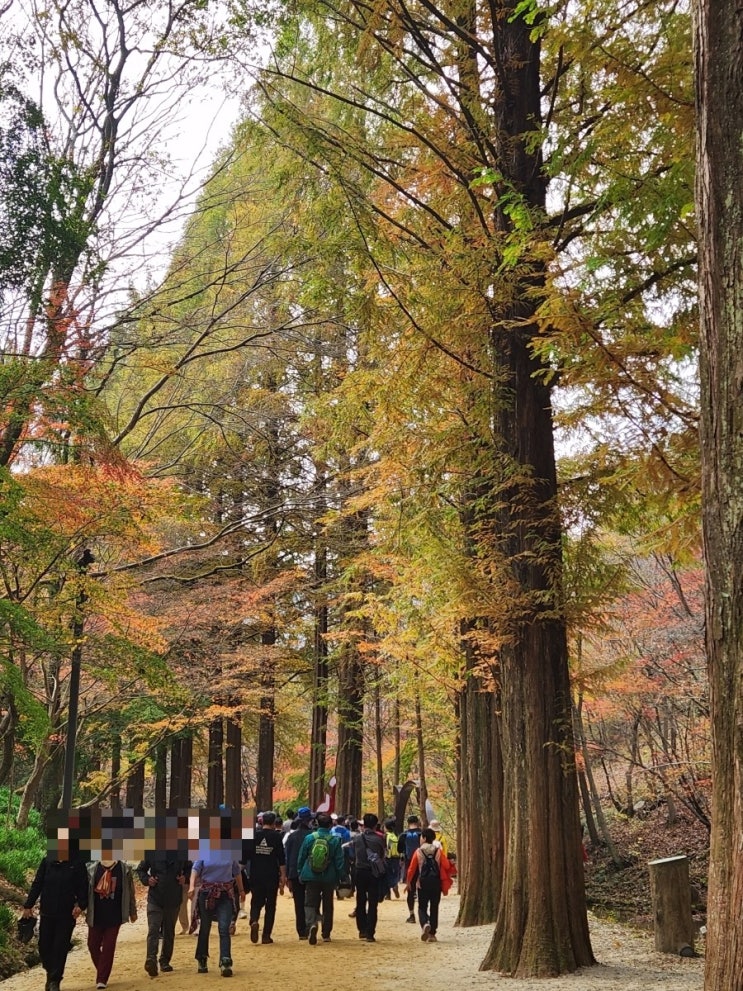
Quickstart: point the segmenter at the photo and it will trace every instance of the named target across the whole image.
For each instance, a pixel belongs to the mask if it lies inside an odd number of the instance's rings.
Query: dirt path
[[[254,991],[267,987],[346,989],[361,982],[374,991],[453,991],[508,987],[507,978],[477,971],[491,938],[492,926],[463,929],[452,928],[458,909],[458,896],[443,898],[438,943],[422,944],[419,927],[406,923],[406,907],[403,900],[382,903],[376,945],[358,941],[354,921],[347,916],[353,906],[349,901],[337,902],[332,942],[314,947],[298,940],[294,931],[292,902],[288,896],[280,897],[273,945],[250,944],[247,920],[240,920],[233,942],[234,976],[227,986],[232,991]],[[602,965],[566,978],[510,983],[521,991],[701,991],[703,984],[703,960],[686,960],[654,952],[652,937],[590,917],[593,948]],[[151,980],[143,971],[146,918],[143,910],[137,923],[122,928],[109,989],[115,991],[215,991],[225,983],[213,963],[208,975],[196,975],[195,937],[177,936],[172,972]],[[62,991],[91,991],[95,988],[93,968],[84,944],[86,929],[80,922],[77,933],[81,945],[69,955]],[[0,983],[1,991],[43,991],[45,974],[40,967]],[[213,928],[210,950],[216,954],[217,938]]]

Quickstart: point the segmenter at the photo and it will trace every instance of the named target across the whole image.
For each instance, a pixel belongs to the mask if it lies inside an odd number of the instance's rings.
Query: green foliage
[[[28,288],[34,307],[40,304],[40,280],[50,268],[64,277],[83,252],[93,230],[85,215],[86,201],[92,189],[91,177],[80,173],[69,159],[55,156],[50,152],[45,135],[46,124],[41,109],[12,83],[9,65],[0,65],[0,288]]]
[[[36,868],[44,854],[44,848],[37,844],[32,850],[10,849],[5,848],[0,854],[0,873],[8,882],[17,887],[22,888],[27,885],[29,871]],[[7,829],[0,829],[0,842],[7,844],[14,840]]]
[[[20,830],[9,824],[14,820],[17,813],[20,799],[17,795],[10,795],[8,788],[4,787],[0,789],[0,822],[5,822],[0,827],[0,874],[11,884],[23,890],[27,885],[29,872],[35,870],[46,851],[46,837],[40,826],[39,813],[34,809],[30,814],[28,827]]]

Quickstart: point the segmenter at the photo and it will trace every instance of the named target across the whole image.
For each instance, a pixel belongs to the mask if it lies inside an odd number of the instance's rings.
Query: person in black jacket
[[[69,839],[58,838],[54,849],[41,861],[23,908],[23,917],[30,918],[34,906],[40,896],[39,954],[47,976],[45,991],[59,991],[71,942],[72,935],[78,916],[88,908],[88,875],[84,864],[70,848]]]
[[[170,859],[141,860],[136,870],[140,882],[148,888],[147,913],[148,931],[146,957],[144,969],[152,977],[158,976],[158,952],[159,942],[162,937],[159,959],[160,971],[171,972],[173,968],[170,962],[173,954],[175,935],[175,927],[181,908],[183,886],[188,884],[191,867],[190,861],[174,857]]]
[[[356,922],[360,939],[375,943],[375,935],[378,913],[378,906],[382,893],[382,880],[386,872],[386,841],[378,831],[378,817],[371,812],[363,815],[363,832],[353,838],[353,849],[355,868],[356,906]]]
[[[283,892],[286,881],[285,852],[282,833],[276,830],[276,815],[271,811],[263,814],[263,827],[256,830],[254,839],[248,841],[247,850],[250,867],[250,884],[251,892],[250,915],[250,941],[257,944],[259,937],[261,909],[265,909],[263,930],[261,941],[269,944],[273,942],[272,933],[275,919],[278,891]]]

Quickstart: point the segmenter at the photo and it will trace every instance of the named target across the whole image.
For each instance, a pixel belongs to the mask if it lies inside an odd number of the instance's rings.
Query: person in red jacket
[[[422,831],[420,846],[408,865],[407,876],[407,885],[415,887],[418,900],[418,915],[421,928],[421,939],[425,942],[436,942],[440,899],[442,895],[448,894],[452,884],[452,866],[440,845],[435,845],[436,835],[433,829],[427,828]]]

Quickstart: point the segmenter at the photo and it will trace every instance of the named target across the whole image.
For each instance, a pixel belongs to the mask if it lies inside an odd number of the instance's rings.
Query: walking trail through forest
[[[454,892],[442,900],[437,944],[422,943],[419,926],[405,923],[407,912],[403,898],[382,903],[375,945],[358,940],[354,920],[348,917],[354,901],[337,901],[332,942],[313,947],[299,941],[294,930],[293,905],[288,893],[279,899],[273,946],[250,943],[248,920],[240,920],[232,945],[234,972],[232,980],[221,978],[215,957],[217,950],[216,926],[212,930],[209,974],[196,975],[195,937],[177,935],[173,960],[174,972],[151,979],[143,970],[147,914],[142,900],[138,922],[121,928],[109,991],[215,991],[253,991],[269,988],[347,988],[360,985],[373,991],[454,991],[512,987],[521,991],[701,991],[703,985],[703,959],[685,959],[655,952],[652,935],[590,917],[592,946],[600,965],[573,975],[550,980],[513,980],[477,970],[490,942],[493,927],[453,928],[460,900]],[[69,956],[62,991],[94,991],[96,978],[85,943],[87,928],[81,919],[75,932],[79,944]],[[40,967],[0,982],[1,991],[43,991],[45,975]]]

